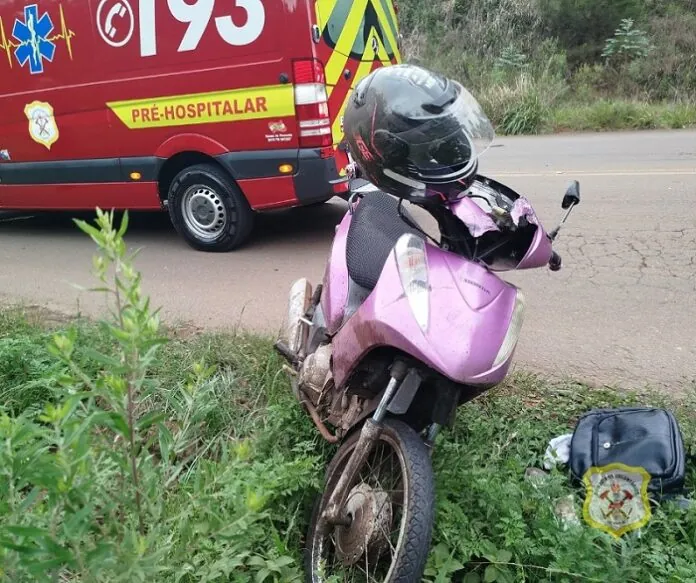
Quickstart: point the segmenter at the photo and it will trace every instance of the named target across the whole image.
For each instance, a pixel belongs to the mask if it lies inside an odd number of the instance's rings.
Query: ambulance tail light
[[[331,121],[329,113],[325,73],[323,64],[315,59],[293,61],[295,109],[298,121],[300,147],[313,148],[320,148],[331,146],[333,142],[332,135]]]

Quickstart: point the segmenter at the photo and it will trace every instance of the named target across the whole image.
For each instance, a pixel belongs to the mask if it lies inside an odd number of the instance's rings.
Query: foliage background
[[[693,0],[430,0],[398,0],[405,58],[413,62],[419,62],[459,79],[472,89],[502,133],[513,134],[568,130],[679,128],[696,123],[696,4]]]

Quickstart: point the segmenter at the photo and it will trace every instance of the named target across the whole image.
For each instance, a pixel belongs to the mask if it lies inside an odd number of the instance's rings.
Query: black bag
[[[656,408],[593,409],[579,419],[571,441],[570,450],[570,467],[574,479],[580,482],[588,468],[616,463],[643,468],[652,476],[648,486],[649,493],[658,496],[682,493],[685,479],[685,450],[681,433],[675,417],[668,411]]]

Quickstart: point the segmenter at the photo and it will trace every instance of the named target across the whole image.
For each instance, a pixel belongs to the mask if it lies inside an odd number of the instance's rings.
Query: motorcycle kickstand
[[[350,482],[371,453],[374,444],[379,438],[383,428],[382,422],[386,414],[387,407],[406,375],[408,369],[405,363],[397,361],[391,369],[391,379],[383,396],[372,418],[366,420],[360,432],[360,436],[338,481],[329,498],[326,509],[323,513],[324,520],[330,525],[350,526],[351,518],[341,515],[341,502]]]

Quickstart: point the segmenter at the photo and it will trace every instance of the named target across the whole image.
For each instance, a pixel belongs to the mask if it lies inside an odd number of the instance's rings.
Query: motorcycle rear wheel
[[[315,505],[307,536],[306,570],[308,583],[326,583],[330,581],[370,583],[417,583],[422,579],[430,547],[434,514],[434,482],[430,456],[424,443],[415,431],[401,421],[386,419],[384,429],[367,460],[351,481],[342,505],[352,520],[351,525],[330,527],[321,516],[331,493],[357,442],[360,432],[355,432],[343,443],[327,468],[325,491]]]

